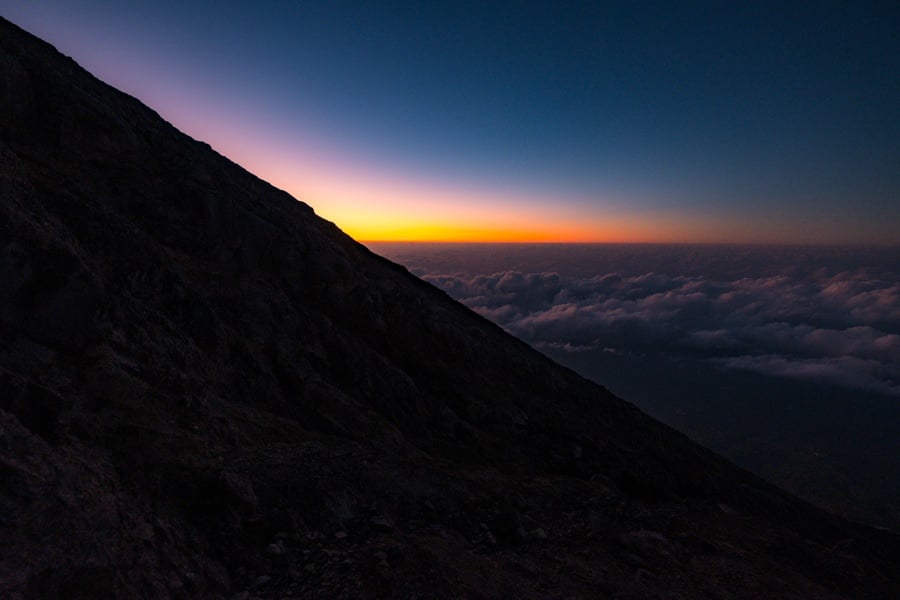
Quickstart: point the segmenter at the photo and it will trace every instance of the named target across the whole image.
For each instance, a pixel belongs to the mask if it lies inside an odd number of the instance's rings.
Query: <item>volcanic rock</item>
[[[894,534],[857,525],[815,509],[720,458],[547,358],[398,266],[370,252],[303,204],[178,131],[140,102],[102,83],[45,43],[0,19],[0,596],[7,598],[637,597],[891,598],[900,587],[900,540]]]

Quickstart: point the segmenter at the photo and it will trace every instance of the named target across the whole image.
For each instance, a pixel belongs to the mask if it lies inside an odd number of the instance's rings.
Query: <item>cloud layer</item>
[[[426,279],[487,318],[535,346],[559,348],[574,351],[593,349],[635,354],[662,353],[707,361],[725,368],[750,370],[770,375],[832,383],[900,396],[900,279],[868,268],[831,273],[822,272],[730,278],[685,275],[609,273],[588,277],[550,272],[503,271],[487,275],[420,273]]]

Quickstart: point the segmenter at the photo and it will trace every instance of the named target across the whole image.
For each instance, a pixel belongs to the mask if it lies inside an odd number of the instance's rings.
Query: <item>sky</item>
[[[900,244],[900,5],[889,2],[369,2],[46,0],[0,0],[0,14],[57,47],[104,81],[142,100],[179,128],[306,203],[357,239],[562,242],[685,242],[867,244]]]

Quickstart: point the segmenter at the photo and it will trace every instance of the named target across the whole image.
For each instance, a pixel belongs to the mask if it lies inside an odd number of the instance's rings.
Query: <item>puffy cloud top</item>
[[[900,278],[887,269],[860,268],[828,273],[825,269],[787,269],[754,277],[746,273],[753,270],[742,264],[739,277],[722,277],[728,269],[719,268],[715,277],[690,269],[690,276],[655,272],[634,273],[634,263],[629,263],[632,273],[607,272],[591,276],[553,271],[532,272],[505,270],[486,275],[466,273],[444,274],[418,269],[423,277],[473,309],[536,347],[551,347],[571,350],[598,349],[635,353],[668,353],[709,361],[726,368],[746,369],[772,375],[823,381],[900,396]]]

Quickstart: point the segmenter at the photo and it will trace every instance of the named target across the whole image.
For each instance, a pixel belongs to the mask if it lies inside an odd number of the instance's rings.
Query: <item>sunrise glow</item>
[[[826,15],[805,14],[788,38],[768,11],[749,6],[724,12],[679,7],[669,20],[654,18],[650,7],[587,5],[554,16],[482,6],[484,21],[467,18],[465,10],[357,7],[351,38],[340,9],[298,5],[288,12],[268,6],[234,5],[232,19],[219,18],[192,4],[136,7],[52,1],[9,7],[9,16],[47,38],[103,80],[139,98],[180,129],[302,201],[357,239],[395,241],[648,242],[798,244],[896,244],[900,221],[897,169],[896,71],[887,58],[897,55],[890,21],[857,15],[867,28],[842,30],[838,54]],[[423,35],[417,25],[422,20],[441,27]],[[505,32],[501,44],[491,32]]]

